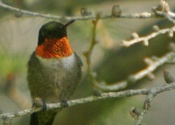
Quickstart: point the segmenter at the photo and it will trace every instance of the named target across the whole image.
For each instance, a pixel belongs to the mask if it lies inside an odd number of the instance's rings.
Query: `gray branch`
[[[168,91],[174,89],[175,89],[175,82],[171,83],[173,84],[168,84],[165,86],[159,87],[148,89],[129,90],[118,92],[113,92],[103,93],[99,96],[91,96],[79,99],[71,100],[67,101],[68,105],[71,106],[77,105],[80,104],[84,104],[86,103],[95,101],[104,99],[115,98],[128,97],[138,95],[147,95],[151,94],[156,96],[158,94],[162,92]],[[41,111],[42,109],[42,107],[38,108],[35,108],[35,110],[31,109],[22,110],[22,111],[6,113],[0,114],[0,119],[1,119],[5,122],[9,120],[10,118],[10,122],[13,118],[33,113],[34,112]],[[62,108],[60,101],[59,103],[52,103],[46,104],[47,110]]]
[[[46,14],[39,13],[37,12],[33,12],[25,10],[20,9],[15,7],[13,7],[9,5],[4,4],[1,0],[0,3],[0,7],[8,10],[11,11],[19,13],[21,13],[21,15],[26,14],[24,15],[35,16],[47,18],[60,20],[64,19],[65,20],[87,20],[94,19],[96,18],[96,14],[94,14],[83,16],[72,16],[74,17],[68,16],[61,16]],[[117,18],[136,18],[140,19],[147,18],[159,18],[161,17],[157,17],[154,13],[144,12],[143,13],[127,14],[121,14],[120,16],[114,17]],[[114,18],[113,16],[114,15],[110,14],[108,15],[101,15],[100,18],[101,19]]]
[[[161,29],[151,33],[148,35],[142,37],[134,38],[130,40],[126,40],[122,41],[122,45],[126,47],[128,47],[134,44],[141,42],[143,42],[144,45],[147,46],[149,45],[149,40],[153,38],[158,36],[159,35],[166,34],[167,33],[171,33],[175,32],[175,26],[174,26],[170,28]]]
[[[152,74],[152,72],[156,70],[156,69],[164,64],[170,60],[174,57],[175,57],[175,53],[174,52],[170,52],[168,53],[162,57],[157,59],[158,60],[154,60],[156,61],[149,59],[153,62],[149,62],[148,67],[147,67],[144,69],[143,69],[140,71],[128,77],[128,79],[123,81],[114,83],[109,85],[105,83],[102,83],[96,82],[95,86],[101,90],[106,91],[115,91],[123,89],[127,87],[130,83],[134,83],[139,80],[147,76],[153,75]]]

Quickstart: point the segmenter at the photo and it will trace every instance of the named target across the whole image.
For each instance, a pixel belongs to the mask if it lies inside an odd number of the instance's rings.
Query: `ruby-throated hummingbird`
[[[33,99],[38,97],[42,99],[45,103],[52,103],[59,102],[62,100],[67,100],[72,95],[76,88],[81,78],[81,68],[82,64],[81,60],[74,51],[73,51],[68,39],[66,30],[67,26],[73,22],[75,21],[71,21],[64,25],[58,22],[56,22],[52,21],[45,24],[40,28],[38,40],[38,45],[35,50],[31,56],[29,61],[28,64],[28,71],[27,78],[30,91]],[[42,110],[44,111],[37,112],[32,114],[31,116],[30,125],[52,125],[56,113],[61,110],[54,111],[56,110],[46,111]]]

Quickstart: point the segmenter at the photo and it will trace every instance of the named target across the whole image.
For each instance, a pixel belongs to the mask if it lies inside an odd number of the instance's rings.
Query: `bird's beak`
[[[63,26],[62,29],[68,28],[66,27],[68,26],[74,22],[76,20],[72,20],[70,21]]]

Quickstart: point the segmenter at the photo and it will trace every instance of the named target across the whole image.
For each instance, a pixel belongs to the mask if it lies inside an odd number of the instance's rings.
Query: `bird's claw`
[[[61,100],[61,105],[64,109],[65,108],[69,106],[67,102],[67,100]]]
[[[46,102],[43,100],[42,99],[43,105],[42,104],[43,109],[41,110],[46,111],[47,109]]]
[[[47,108],[45,101],[38,97],[37,97],[33,99],[33,103],[32,107],[33,109],[37,108],[41,108],[41,106],[43,111],[44,109],[44,112]]]

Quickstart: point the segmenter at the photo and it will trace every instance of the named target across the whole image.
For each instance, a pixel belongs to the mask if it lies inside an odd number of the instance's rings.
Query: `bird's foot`
[[[41,110],[46,111],[47,109],[46,102],[43,100],[42,99],[43,105],[42,104],[43,109]]]
[[[46,111],[47,109],[47,107],[45,101],[38,97],[37,97],[33,99],[33,103],[32,108],[34,109],[38,108],[42,108],[42,110]]]
[[[67,102],[67,100],[63,100],[65,99],[61,100],[61,107],[65,108],[69,106]]]
[[[37,97],[33,99],[33,103],[32,107],[33,109],[37,108],[41,108],[42,106],[42,110],[45,110],[43,111],[47,110],[47,107],[45,101],[38,97]]]

